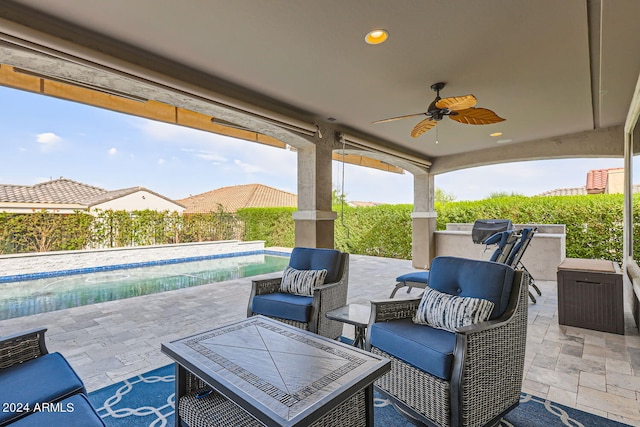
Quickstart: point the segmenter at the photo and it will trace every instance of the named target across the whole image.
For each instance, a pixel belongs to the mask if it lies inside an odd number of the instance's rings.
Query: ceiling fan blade
[[[436,126],[437,123],[438,122],[430,118],[427,118],[418,123],[412,130],[410,134],[413,138],[417,138],[418,137],[427,131],[431,129]]]
[[[501,122],[505,120],[497,115],[496,113],[491,110],[484,108],[470,108],[463,110],[458,110],[456,115],[450,115],[449,118],[453,120],[464,124],[481,125],[491,124]]]
[[[423,112],[424,113],[418,113],[407,115],[390,118],[380,120],[372,122],[372,124],[376,124],[394,121],[402,119],[414,117],[422,115],[423,115],[427,114]]]
[[[470,94],[470,95],[454,97],[442,98],[435,103],[436,108],[442,109],[446,108],[450,110],[455,111],[462,110],[474,107],[477,103],[475,96]]]

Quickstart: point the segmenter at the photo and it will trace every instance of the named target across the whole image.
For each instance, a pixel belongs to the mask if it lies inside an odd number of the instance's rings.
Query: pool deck
[[[120,300],[0,321],[0,336],[40,326],[47,327],[46,341],[50,351],[58,351],[65,355],[91,391],[170,363],[170,359],[160,352],[159,344],[245,318],[251,278],[235,280]],[[537,282],[543,293],[536,304],[529,304],[529,325],[523,391],[572,407],[640,427],[640,337],[630,314],[626,314],[626,335],[619,335],[558,325],[556,282]],[[348,303],[368,304],[370,300],[387,298],[395,283],[395,277],[413,270],[410,261],[355,255],[351,255]],[[344,334],[353,337],[353,326],[345,325]],[[403,288],[395,298],[408,297]]]

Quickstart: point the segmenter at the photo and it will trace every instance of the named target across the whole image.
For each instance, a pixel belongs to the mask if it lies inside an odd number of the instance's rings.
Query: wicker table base
[[[183,421],[190,427],[261,427],[266,426],[235,404],[216,392],[212,392],[205,397],[199,398],[197,393],[191,393],[179,399],[179,412]],[[332,426],[341,427],[366,427],[366,392],[363,389],[315,422],[309,427],[328,427]]]

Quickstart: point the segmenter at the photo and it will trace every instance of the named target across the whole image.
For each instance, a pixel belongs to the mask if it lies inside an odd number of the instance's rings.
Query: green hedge
[[[377,207],[358,208],[344,207],[344,216],[338,207],[333,208],[338,212],[334,230],[335,248],[352,253],[408,259],[411,255],[411,205],[384,205]],[[237,211],[237,217],[245,223],[245,240],[265,240],[265,246],[293,247],[295,243],[295,224],[292,217],[295,208],[247,208]]]
[[[622,262],[623,194],[605,195],[538,197],[513,196],[487,199],[478,201],[450,202],[434,206],[438,215],[436,222],[438,230],[444,230],[447,223],[472,223],[477,219],[501,218],[510,220],[515,224],[566,224],[566,257],[607,259]],[[335,247],[350,253],[409,259],[411,255],[411,219],[412,205],[382,205],[375,207],[345,207],[343,212],[339,206],[333,208],[339,215],[335,222]],[[268,245],[292,247],[294,240],[294,223],[290,215],[295,209],[262,209],[257,208],[240,212],[250,233],[246,235],[247,240],[266,240]],[[640,254],[640,194],[634,197],[634,236],[634,253]],[[250,215],[244,215],[245,211],[250,211]]]
[[[500,218],[509,219],[515,224],[566,224],[566,257],[608,259],[620,262],[622,258],[623,210],[624,196],[620,194],[608,195],[602,194],[583,196],[530,197],[506,197],[469,202],[460,202],[448,203],[438,208],[437,229],[443,229],[448,222],[472,222],[480,218]],[[640,198],[634,196],[634,223],[640,225]],[[640,254],[640,237],[635,242],[635,252]]]
[[[129,212],[121,211],[102,211],[95,216],[82,212],[71,214],[55,214],[39,211],[29,214],[17,214],[0,212],[0,253],[14,253],[39,252],[96,248],[167,244],[185,242],[193,242],[242,239],[244,234],[243,223],[231,215],[222,212],[203,214],[180,215],[174,212],[159,212],[151,210]]]
[[[412,205],[382,205],[374,207],[345,207],[343,212],[339,207],[334,208],[338,213],[338,217],[335,222],[334,236],[335,240],[335,248],[349,253],[405,259],[410,259],[411,255],[412,222],[411,217]]]
[[[246,208],[238,211],[236,217],[245,224],[244,241],[260,240],[264,240],[267,247],[272,246],[291,247],[295,246],[295,225],[292,216],[297,209],[295,208]]]
[[[13,214],[0,212],[0,253],[43,252],[49,251],[81,249],[89,245],[92,233],[92,216],[81,213],[68,215],[60,214],[49,214],[43,211],[38,211],[30,214]]]
[[[0,253],[40,252],[44,251],[82,249],[94,247],[111,247],[237,239],[248,240],[264,240],[267,246],[293,247],[295,243],[295,226],[292,215],[296,208],[253,208],[240,210],[235,217],[223,212],[189,215],[150,211],[105,211],[94,217],[85,213],[65,215],[36,212],[32,214],[14,214],[0,213]],[[584,196],[533,197],[512,196],[465,202],[451,202],[436,205],[438,230],[444,230],[447,223],[472,223],[477,219],[497,218],[509,219],[516,224],[566,224],[566,253],[567,257],[608,259],[620,262],[622,258],[623,195],[590,195]],[[406,259],[411,258],[411,219],[412,205],[383,205],[374,207],[333,207],[339,215],[335,222],[335,248],[352,253]],[[634,195],[634,252],[640,255],[640,195]]]

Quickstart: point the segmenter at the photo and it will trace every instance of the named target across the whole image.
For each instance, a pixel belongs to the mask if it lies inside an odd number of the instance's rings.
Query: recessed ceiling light
[[[387,40],[390,34],[385,30],[381,29],[374,29],[368,33],[365,37],[366,43],[373,45],[381,44]]]
[[[494,132],[496,133],[491,133],[490,136],[493,137],[497,137],[502,135],[502,132]]]

